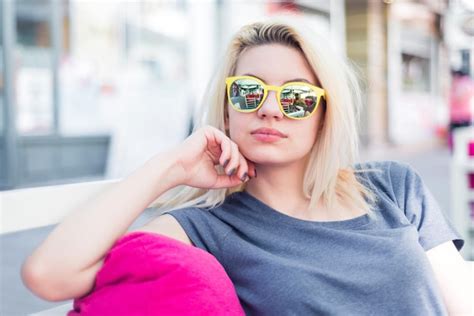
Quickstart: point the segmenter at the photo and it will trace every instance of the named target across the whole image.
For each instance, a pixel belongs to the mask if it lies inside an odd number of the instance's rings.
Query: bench
[[[108,188],[120,180],[106,180],[71,184],[21,189],[6,191],[0,191],[0,205],[1,217],[0,234],[4,234],[51,225],[58,223],[70,212]],[[38,316],[65,315],[68,311],[72,309],[72,300],[66,303],[53,308],[30,314]]]

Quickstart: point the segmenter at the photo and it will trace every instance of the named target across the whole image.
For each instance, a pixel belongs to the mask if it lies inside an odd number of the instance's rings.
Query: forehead
[[[267,44],[253,47],[247,49],[242,52],[237,62],[236,67],[235,75],[251,74],[257,76],[269,84],[279,85],[289,80],[297,78],[305,79],[311,83],[316,84],[316,77],[302,52],[295,48],[279,44]]]

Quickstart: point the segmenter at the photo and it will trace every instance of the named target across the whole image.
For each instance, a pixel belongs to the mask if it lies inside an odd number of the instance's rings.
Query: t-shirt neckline
[[[258,211],[264,215],[268,220],[293,226],[305,227],[312,226],[339,229],[344,229],[355,228],[366,225],[371,222],[371,216],[368,214],[361,215],[350,219],[338,221],[317,221],[300,219],[280,212],[266,204],[246,191],[239,191],[232,194],[239,196],[241,201],[242,201],[249,206],[252,212]]]

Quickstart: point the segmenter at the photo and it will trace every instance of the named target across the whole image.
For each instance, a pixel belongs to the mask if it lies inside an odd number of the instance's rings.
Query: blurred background
[[[474,2],[467,0],[295,0],[291,1],[203,0],[106,1],[101,0],[0,0],[0,190],[6,190],[125,177],[153,156],[183,141],[194,127],[197,110],[207,84],[231,36],[240,26],[268,15],[289,13],[302,17],[308,25],[329,38],[337,53],[348,57],[359,71],[363,83],[364,101],[360,130],[362,160],[387,159],[408,162],[418,171],[448,217],[453,217],[455,212],[464,212],[469,229],[460,231],[466,239],[471,237],[474,214],[472,203],[453,210],[454,193],[450,169],[453,164],[453,130],[472,125],[474,108]],[[51,227],[1,235],[1,315],[22,315],[56,305],[36,298],[21,284],[19,268],[26,255],[44,239]],[[462,178],[468,188],[474,188],[474,174]],[[474,144],[465,152],[474,154]]]

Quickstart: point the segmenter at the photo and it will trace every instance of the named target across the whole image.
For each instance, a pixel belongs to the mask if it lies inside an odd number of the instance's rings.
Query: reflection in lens
[[[263,86],[258,82],[252,79],[238,79],[232,83],[230,90],[230,99],[233,107],[239,110],[251,110],[257,108],[263,98],[264,92]]]
[[[284,88],[281,93],[280,98],[284,111],[288,116],[293,117],[300,118],[309,116],[315,109],[317,102],[317,95],[315,91],[309,87],[304,85],[289,85]]]

